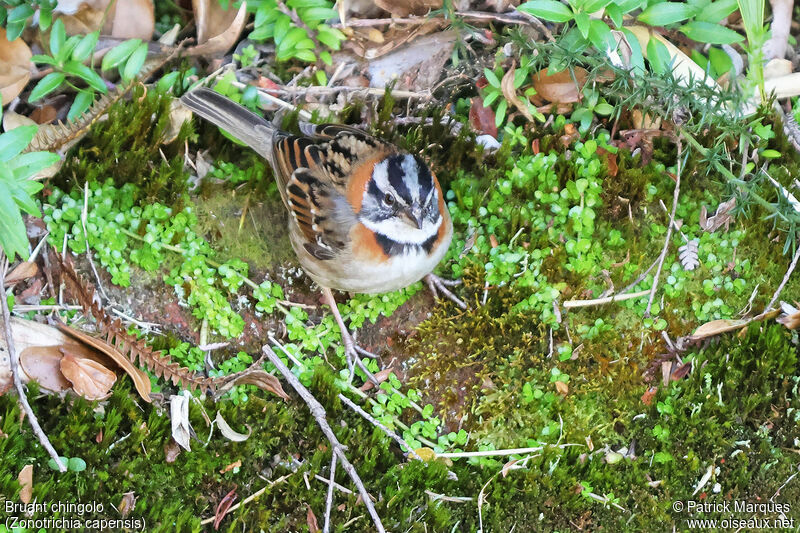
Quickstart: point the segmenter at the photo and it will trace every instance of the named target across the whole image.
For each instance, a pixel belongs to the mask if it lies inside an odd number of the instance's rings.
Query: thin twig
[[[246,498],[240,502],[233,505],[228,509],[227,513],[231,513],[240,507],[255,499],[271,488],[275,485],[287,479],[296,473],[296,471],[289,474],[287,474],[279,478],[274,481],[266,480],[269,484]],[[205,525],[215,522],[216,516],[205,519],[201,521],[201,525]]]
[[[338,396],[340,400],[357,413],[384,432],[388,436],[393,439],[403,448],[409,450],[409,454],[413,455],[415,459],[422,460],[422,459],[412,447],[401,437],[369,414],[342,393],[341,392]]]
[[[385,529],[373,504],[371,498],[355,468],[350,462],[344,452],[344,448],[327,422],[325,409],[281,360],[268,345],[263,345],[262,350],[276,368],[306,403],[322,431],[328,439],[332,447],[333,452],[359,491],[363,503],[366,507],[378,532],[384,533]]]
[[[437,16],[433,17],[415,17],[393,18],[367,19],[349,19],[346,24],[342,23],[334,24],[331,26],[339,29],[347,27],[371,27],[392,24],[404,24],[421,25],[431,21],[444,20],[444,16]],[[507,24],[528,24],[533,22],[519,12],[515,11],[504,13],[495,13],[472,11],[460,11],[455,13],[455,16],[465,20],[478,21],[492,21]]]
[[[779,286],[776,290],[771,300],[765,309],[765,312],[770,310],[775,303],[779,297],[782,291],[796,267],[797,263],[800,258],[800,243],[798,243],[796,252],[790,265],[782,281]]]
[[[95,278],[96,284],[104,300],[108,302],[108,297],[106,293],[93,260],[93,256],[91,248],[88,241],[88,234],[86,224],[88,209],[89,185],[87,180],[84,185],[84,201],[81,216],[81,221],[84,237],[84,242],[86,249],[86,255]]]
[[[340,483],[333,482],[333,486],[338,490],[346,494],[353,494],[353,491],[339,484]],[[315,473],[314,478],[329,485],[331,484],[330,479],[324,477],[319,475]]]
[[[330,519],[333,501],[333,491],[335,484],[335,477],[337,461],[337,457],[336,454],[332,454],[329,482],[326,499],[326,504],[324,522],[323,533],[329,533],[330,529]]]
[[[19,401],[23,408],[32,429],[39,441],[56,463],[60,472],[67,472],[66,466],[42,429],[28,401],[25,388],[20,377],[20,373],[18,355],[15,348],[11,326],[9,309],[6,297],[4,293],[0,297],[0,303],[4,325],[4,332],[9,354],[9,358],[14,384],[18,394]],[[5,278],[9,267],[9,263],[4,252],[0,251],[0,287],[5,286]]]
[[[676,179],[673,196],[673,203],[670,215],[669,222],[663,248],[658,261],[658,266],[655,274],[648,301],[644,314],[645,318],[649,317],[655,294],[660,276],[672,236],[673,228],[678,202],[680,191],[682,168],[681,162],[682,152],[682,146],[680,138],[676,139],[677,147]]]
[[[647,275],[658,263],[658,257],[643,273],[632,282],[619,292],[618,294],[624,294],[631,290],[643,280],[644,280]]]
[[[283,86],[272,91],[293,96],[307,95],[311,94],[316,95],[321,95],[334,94],[343,92],[348,93],[355,93],[361,95],[384,96],[386,92],[386,88],[364,87],[338,86],[334,87],[320,86],[297,87]],[[414,98],[427,99],[431,99],[431,91],[424,91],[391,90],[392,97],[400,99]],[[259,94],[265,95],[269,93],[264,90],[259,90]],[[301,111],[301,113],[309,113],[306,111]],[[246,84],[240,84],[244,88]],[[276,99],[275,97],[270,95],[272,99]],[[284,100],[278,100],[285,104]],[[233,84],[239,83],[237,82],[230,82]]]
[[[459,458],[482,457],[496,457],[532,453],[540,452],[546,448],[557,448],[562,449],[568,447],[581,446],[585,446],[584,444],[574,443],[566,443],[564,444],[552,445],[524,448],[493,450],[476,451],[470,452],[455,452],[437,453],[435,458]]]
[[[639,291],[634,293],[622,294],[618,294],[601,298],[586,300],[573,300],[565,301],[562,305],[566,308],[588,307],[593,306],[639,298],[648,294],[651,290],[647,290]]]

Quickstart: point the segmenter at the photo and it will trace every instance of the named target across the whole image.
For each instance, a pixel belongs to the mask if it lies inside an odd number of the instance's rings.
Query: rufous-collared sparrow
[[[438,180],[422,159],[354,128],[336,124],[302,125],[303,135],[295,136],[279,130],[263,118],[208,88],[199,88],[183,96],[181,100],[189,109],[247,144],[270,163],[284,204],[289,212],[289,232],[291,243],[304,270],[322,289],[325,302],[330,306],[341,332],[351,372],[359,353],[373,356],[355,344],[339,313],[331,289],[361,293],[382,293],[402,288],[424,278],[435,296],[440,291],[464,309],[466,305],[446,288],[459,282],[446,281],[431,273],[446,253],[453,234],[452,222]]]

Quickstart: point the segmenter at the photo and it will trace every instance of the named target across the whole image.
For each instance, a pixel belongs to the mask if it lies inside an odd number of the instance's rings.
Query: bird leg
[[[377,358],[377,355],[370,352],[362,348],[355,343],[351,334],[345,325],[337,306],[332,290],[326,287],[322,287],[323,298],[325,302],[330,308],[333,315],[339,327],[345,349],[346,359],[350,373],[351,382],[354,374],[354,364],[358,365],[372,381],[378,382],[360,359],[360,354],[372,358]]]
[[[453,280],[444,279],[430,272],[424,279],[433,295],[437,300],[440,292],[448,299],[457,305],[461,309],[466,310],[467,306],[464,302],[452,293],[448,288],[462,284],[461,279]]]

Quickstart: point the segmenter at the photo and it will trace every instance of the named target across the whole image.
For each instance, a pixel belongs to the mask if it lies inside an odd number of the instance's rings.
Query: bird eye
[[[390,193],[386,193],[386,194],[383,200],[384,202],[387,206],[391,206],[395,203],[395,199],[393,195]]]

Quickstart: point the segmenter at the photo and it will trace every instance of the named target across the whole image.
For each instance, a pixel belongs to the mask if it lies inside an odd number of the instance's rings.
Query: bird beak
[[[422,229],[423,223],[424,222],[422,214],[421,209],[415,208],[408,208],[404,213],[408,223],[412,226],[418,229]]]

